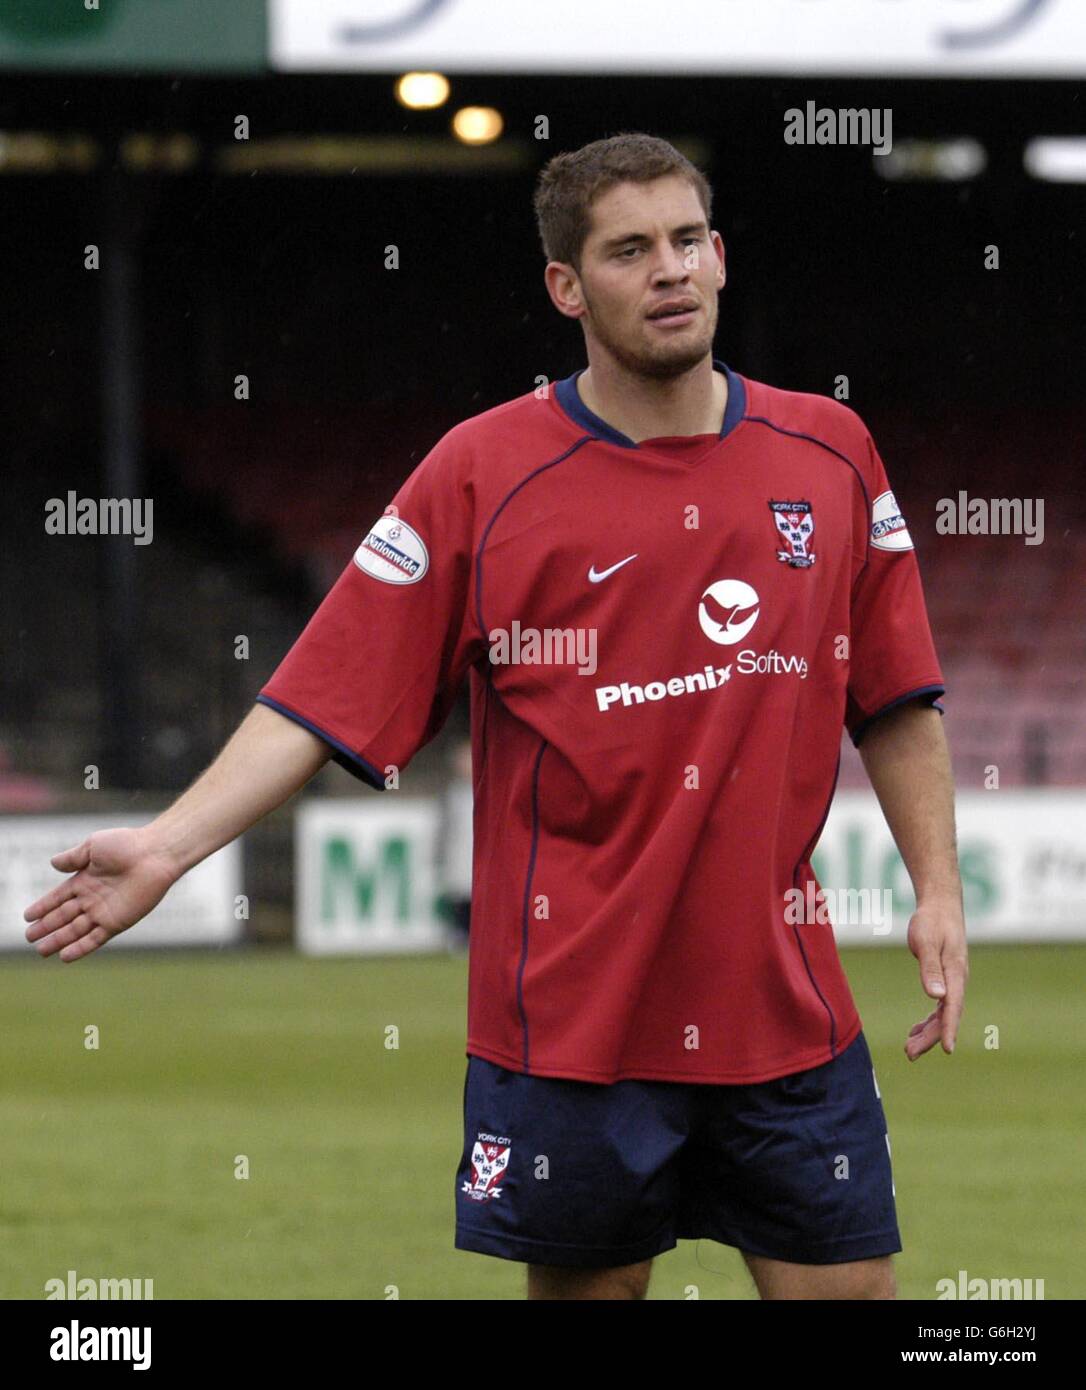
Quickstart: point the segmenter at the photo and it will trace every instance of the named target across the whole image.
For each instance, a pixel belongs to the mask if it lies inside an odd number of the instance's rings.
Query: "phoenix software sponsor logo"
[[[760,614],[760,598],[754,588],[740,579],[714,581],[702,594],[698,611],[699,624],[705,636],[721,645],[735,645],[752,630]],[[707,664],[699,671],[650,680],[643,684],[626,681],[595,687],[598,711],[605,712],[616,706],[627,707],[721,689],[731,680],[733,663],[720,668]],[[773,650],[761,652],[745,647],[735,655],[734,668],[739,675],[790,676],[806,679],[809,669],[806,658]]]
[[[723,688],[731,678],[733,666],[730,662],[724,669],[706,665],[701,671],[648,681],[644,685],[629,682],[595,687],[598,709],[604,713],[617,704],[626,707]],[[809,669],[806,659],[795,655],[787,655],[775,650],[761,653],[745,648],[737,654],[734,666],[739,675],[793,675],[805,680]]]
[[[760,612],[760,599],[753,587],[741,580],[726,579],[714,582],[702,593],[698,613],[699,623],[704,634],[719,645],[733,645],[743,640],[754,627]]]
[[[620,703],[625,707],[722,687],[730,678],[731,664],[724,668],[715,668],[707,664],[703,670],[682,676],[675,676],[665,680],[650,681],[644,685],[623,682],[618,685],[597,686],[595,693],[599,710],[605,713],[613,704]]]
[[[808,674],[808,664],[806,659],[795,655],[786,655],[774,649],[764,653],[758,653],[750,649],[745,649],[738,654],[736,664],[740,673],[745,675],[758,674],[783,675],[794,674],[804,680]]]

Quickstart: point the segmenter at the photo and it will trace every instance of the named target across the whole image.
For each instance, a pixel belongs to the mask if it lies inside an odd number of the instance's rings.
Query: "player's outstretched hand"
[[[98,831],[79,844],[54,856],[50,862],[55,869],[72,875],[26,909],[23,917],[31,923],[25,934],[43,958],[59,952],[62,961],[73,961],[89,954],[148,914],[179,876],[175,865],[140,829],[120,828]]]
[[[939,1000],[935,1010],[910,1030],[905,1046],[905,1053],[912,1062],[940,1041],[945,1053],[953,1052],[964,1001],[964,994],[969,972],[964,921],[959,900],[949,899],[944,903],[919,907],[908,924],[908,946],[919,962],[922,987],[928,995]]]

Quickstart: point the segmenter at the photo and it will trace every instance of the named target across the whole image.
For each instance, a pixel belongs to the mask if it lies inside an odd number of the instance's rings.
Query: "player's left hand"
[[[939,1000],[936,1009],[910,1030],[905,1046],[906,1055],[913,1062],[940,1041],[946,1054],[953,1052],[964,1001],[964,994],[969,972],[964,919],[960,900],[948,899],[943,901],[926,903],[917,909],[910,920],[907,939],[910,950],[919,962],[921,982],[926,994]]]

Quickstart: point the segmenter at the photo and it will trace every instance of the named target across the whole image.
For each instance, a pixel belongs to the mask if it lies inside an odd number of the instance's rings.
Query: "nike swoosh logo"
[[[602,571],[597,571],[593,565],[588,572],[588,578],[591,583],[598,583],[605,579],[637,557],[637,554],[633,554],[625,559],[610,567]]]

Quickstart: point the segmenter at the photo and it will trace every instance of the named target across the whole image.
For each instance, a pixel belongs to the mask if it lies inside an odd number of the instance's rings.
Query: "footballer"
[[[838,400],[779,389],[743,375],[712,353],[726,259],[706,177],[667,141],[633,132],[554,156],[540,172],[534,203],[553,308],[582,326],[587,366],[455,425],[401,485],[213,765],[149,826],[99,832],[51,861],[69,877],[26,911],[39,954],[76,961],[143,918],[182,874],[288,799],[330,758],[378,790],[439,730],[466,679],[471,685],[474,859],[463,1148],[454,1183],[457,1248],[524,1263],[530,1299],[643,1299],[654,1259],[684,1239],[712,1239],[740,1250],[762,1299],[884,1299],[896,1296],[891,1256],[901,1250],[887,1127],[868,1046],[826,914],[790,915],[787,905],[816,882],[810,862],[835,792],[843,728],[856,744],[917,893],[907,939],[933,1007],[904,1043],[908,1059],[955,1044],[968,970],[948,752],[937,701],[944,691],[911,539],[874,441],[859,415]],[[568,660],[494,659],[512,632],[569,633]],[[592,665],[574,657],[592,633]]]

